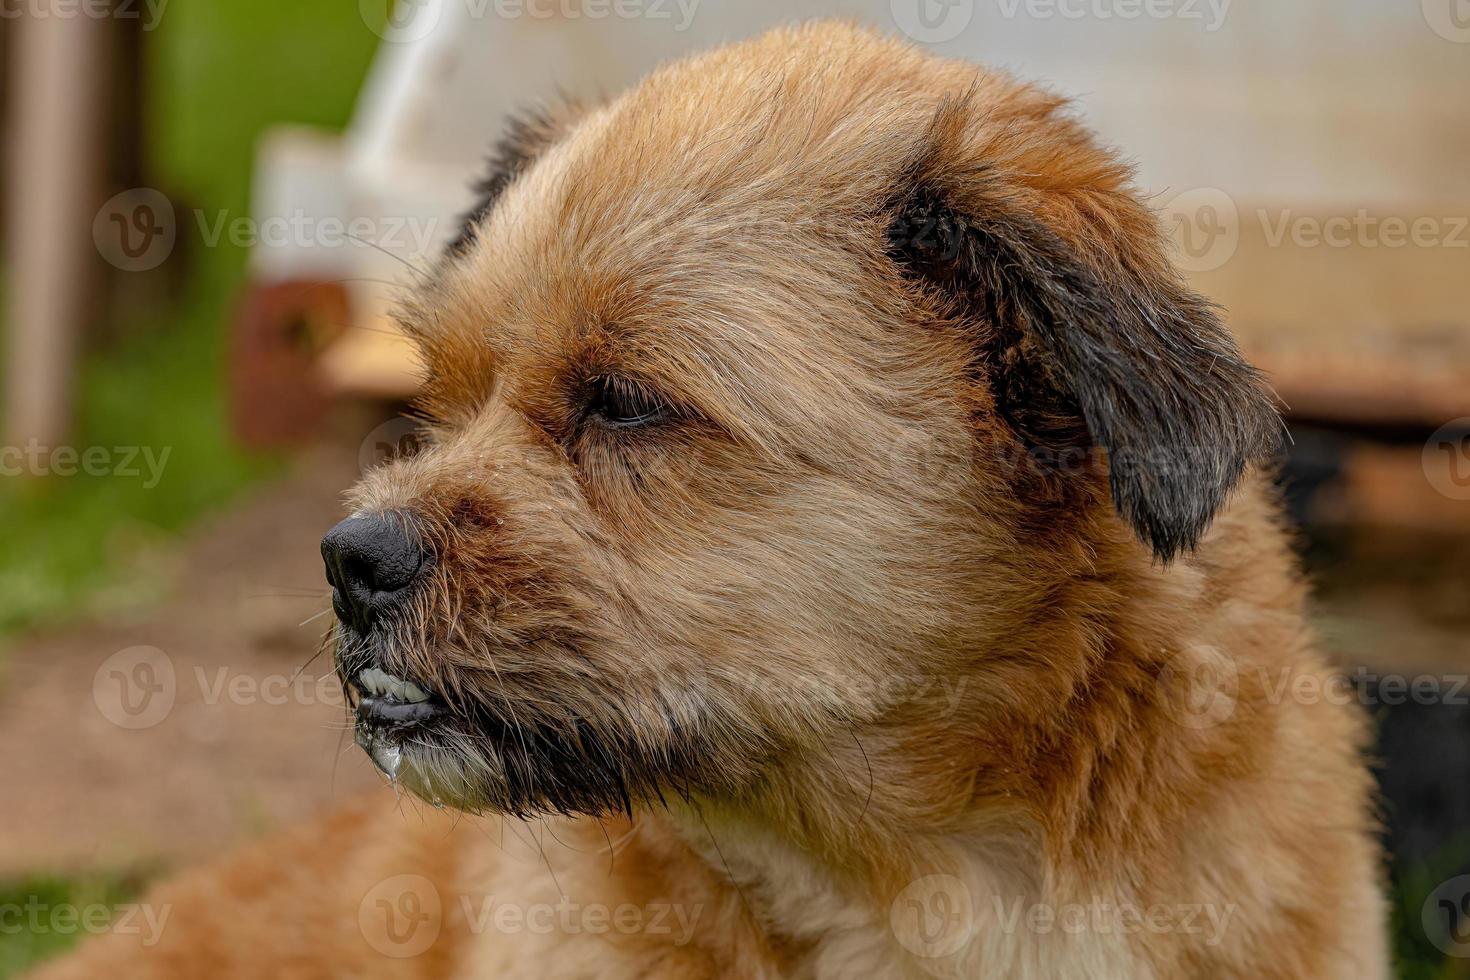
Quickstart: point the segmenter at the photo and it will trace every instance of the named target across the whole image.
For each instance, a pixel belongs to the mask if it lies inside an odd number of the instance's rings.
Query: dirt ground
[[[320,447],[298,460],[288,475],[198,529],[185,541],[173,598],[141,618],[98,622],[16,643],[0,671],[0,745],[5,746],[6,788],[0,799],[0,876],[32,872],[167,866],[207,858],[241,837],[300,819],[381,782],[351,741],[329,655],[320,656],[291,681],[313,655],[328,624],[328,602],[317,541],[341,515],[340,492],[358,477],[356,451]]]

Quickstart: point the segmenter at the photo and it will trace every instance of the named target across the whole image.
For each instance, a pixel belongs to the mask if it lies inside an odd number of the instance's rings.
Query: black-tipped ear
[[[1277,444],[1281,425],[1268,386],[1242,356],[1210,305],[1185,287],[1165,262],[1145,269],[1152,243],[1138,255],[1102,246],[1086,255],[1008,197],[967,186],[963,212],[942,187],[918,183],[898,194],[890,231],[890,252],[909,274],[929,279],[953,296],[960,316],[974,321],[999,411],[1029,445],[1098,446],[1106,451],[1115,508],[1162,561],[1194,547],[1250,460],[1269,454]]]
[[[484,175],[472,186],[477,201],[462,220],[460,231],[446,249],[446,254],[451,258],[462,254],[473,240],[479,225],[491,211],[508,186],[533,162],[562,137],[584,112],[583,106],[574,100],[563,97],[556,101],[524,110],[508,119],[502,135],[494,145]]]

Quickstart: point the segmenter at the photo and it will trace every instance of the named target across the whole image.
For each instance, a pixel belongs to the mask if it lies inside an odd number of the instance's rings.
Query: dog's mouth
[[[389,781],[434,806],[452,806],[468,812],[595,814],[632,811],[635,801],[662,800],[665,787],[684,795],[703,783],[723,783],[738,760],[720,761],[707,739],[693,700],[698,687],[677,685],[633,699],[623,689],[570,688],[560,696],[546,695],[521,699],[503,688],[499,702],[456,698],[417,678],[395,675],[379,666],[359,663],[343,669],[349,705],[354,714],[355,742]]]
[[[425,686],[415,680],[398,677],[376,667],[367,667],[351,678],[350,685],[355,696],[356,742],[389,779],[397,779],[402,760],[402,743],[407,739],[423,735],[448,718],[451,713],[443,700]]]

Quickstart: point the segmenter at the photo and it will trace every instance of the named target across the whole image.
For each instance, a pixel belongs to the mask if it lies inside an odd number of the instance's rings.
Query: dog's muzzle
[[[406,603],[425,566],[424,554],[402,514],[356,516],[339,523],[323,539],[321,548],[332,593],[332,606],[343,628],[357,641],[369,646],[376,632]],[[396,776],[400,759],[399,745],[410,732],[428,726],[446,712],[443,702],[417,681],[397,677],[374,665],[361,668],[346,679],[356,696],[357,742],[388,777]]]
[[[424,567],[423,550],[410,533],[405,520],[397,515],[370,515],[349,518],[335,526],[322,540],[321,549],[332,594],[333,607],[340,620],[364,636],[369,635],[380,620],[404,603]]]

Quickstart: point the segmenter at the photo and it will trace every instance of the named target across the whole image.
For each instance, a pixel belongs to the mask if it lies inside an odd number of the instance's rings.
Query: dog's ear
[[[492,149],[486,170],[474,185],[475,203],[462,220],[460,231],[446,249],[447,256],[451,258],[461,255],[473,241],[480,225],[509,185],[533,162],[570,130],[587,111],[582,103],[563,95],[550,102],[526,109],[510,117],[501,136]]]
[[[981,371],[990,379],[997,411],[1028,446],[1050,449],[1084,446],[1105,449],[1114,505],[1163,562],[1194,546],[1250,461],[1272,452],[1279,438],[1280,422],[1269,387],[1242,356],[1210,304],[1184,286],[1166,258],[1159,224],[1126,189],[1089,196],[1087,213],[1069,215],[1066,237],[1035,212],[1034,200],[983,162],[944,161],[942,142],[934,144],[907,170],[896,189],[889,233],[890,253],[908,275],[920,277],[938,291],[951,314],[974,330]],[[936,122],[937,140],[956,123],[952,106]]]

